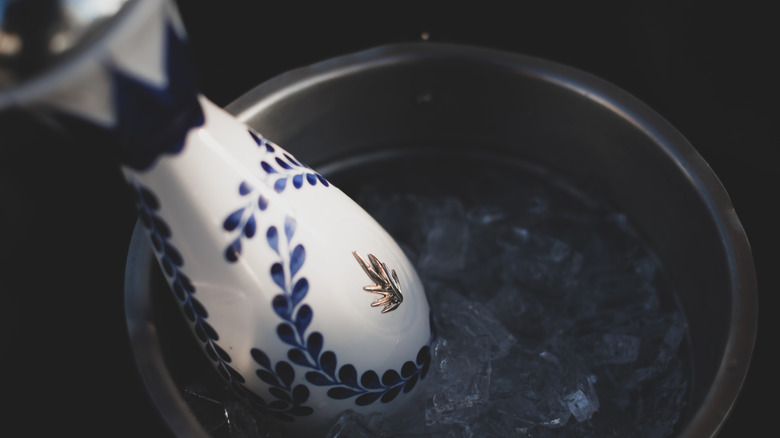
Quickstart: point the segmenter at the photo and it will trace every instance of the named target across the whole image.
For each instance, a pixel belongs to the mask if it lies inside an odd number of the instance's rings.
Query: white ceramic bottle
[[[431,336],[429,309],[420,279],[398,245],[366,212],[317,173],[198,94],[188,55],[185,32],[174,5],[166,0],[120,0],[102,3],[106,14],[86,38],[77,14],[87,17],[88,2],[61,1],[65,12],[70,6],[70,31],[50,36],[55,52],[49,53],[36,73],[6,70],[1,78],[0,106],[21,105],[44,115],[87,141],[100,141],[117,148],[125,176],[134,191],[141,221],[147,229],[154,252],[189,325],[215,370],[244,401],[298,430],[323,430],[344,410],[389,413],[399,408],[427,371]],[[1,36],[7,49],[25,36],[4,25]],[[19,47],[2,55],[20,58],[27,54]]]

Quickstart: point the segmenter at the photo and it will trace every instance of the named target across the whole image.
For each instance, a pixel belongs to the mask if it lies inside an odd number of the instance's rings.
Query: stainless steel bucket
[[[418,43],[385,46],[329,60],[280,75],[245,94],[228,107],[229,111],[321,172],[374,152],[413,150],[418,147],[437,148],[444,156],[460,146],[475,145],[493,153],[529,161],[592,183],[618,210],[623,211],[661,261],[665,275],[677,293],[688,321],[694,378],[679,437],[713,437],[726,419],[747,373],[757,328],[757,287],[750,246],[723,186],[701,156],[674,127],[628,93],[590,74],[552,62],[511,53],[456,45]],[[207,436],[181,394],[182,373],[202,373],[204,381],[214,379],[207,366],[188,357],[183,324],[175,320],[175,306],[165,304],[166,287],[138,228],[131,241],[126,274],[126,307],[131,340],[142,376],[163,417],[178,436]]]

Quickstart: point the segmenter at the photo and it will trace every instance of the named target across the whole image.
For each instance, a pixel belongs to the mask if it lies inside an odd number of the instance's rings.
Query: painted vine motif
[[[290,383],[295,376],[291,363],[310,369],[304,376],[311,385],[332,387],[326,392],[332,399],[347,399],[355,397],[355,405],[366,406],[378,400],[385,403],[394,400],[399,394],[411,391],[419,380],[425,377],[430,361],[428,346],[422,346],[414,360],[405,362],[399,372],[390,368],[380,375],[376,371],[368,370],[358,377],[357,370],[353,364],[338,365],[337,353],[329,350],[323,351],[325,343],[324,335],[317,331],[307,331],[315,312],[303,301],[309,290],[308,280],[299,274],[306,258],[305,246],[293,242],[296,229],[295,219],[287,217],[284,226],[284,234],[280,240],[280,231],[274,226],[269,227],[266,234],[267,243],[279,257],[279,261],[270,266],[270,275],[281,291],[272,300],[273,311],[283,321],[277,325],[277,335],[282,342],[290,346],[287,355],[288,361],[279,361],[273,367],[267,355],[261,349],[253,348],[251,352],[253,358],[260,367],[256,373],[259,378],[271,386],[270,391],[277,399],[274,403],[278,406],[287,405],[290,415],[296,415],[300,412],[308,412],[301,404],[309,395],[308,389],[302,385],[291,387]]]
[[[136,182],[130,182],[132,187],[140,220],[147,230],[153,249],[172,290],[186,318],[192,325],[197,338],[202,343],[207,354],[212,361],[216,362],[216,367],[220,375],[232,384],[236,390],[249,392],[241,386],[246,380],[230,365],[231,357],[225,350],[218,345],[219,336],[217,332],[207,321],[208,313],[204,305],[195,297],[196,289],[189,278],[181,270],[184,264],[184,260],[180,253],[170,242],[172,235],[170,228],[157,213],[160,206],[156,196],[147,188]]]
[[[329,182],[319,174],[267,140],[253,130],[247,129],[249,134],[263,154],[259,164],[268,183],[278,193],[282,193],[290,187],[300,189],[306,186],[312,186],[321,185],[329,188]],[[246,203],[231,213],[223,222],[223,227],[226,231],[235,233],[235,237],[224,251],[225,258],[230,262],[236,262],[242,250],[242,239],[254,237],[257,227],[256,212],[265,210],[269,201],[266,197],[250,184],[245,181],[239,185],[238,190],[239,195],[247,199]]]

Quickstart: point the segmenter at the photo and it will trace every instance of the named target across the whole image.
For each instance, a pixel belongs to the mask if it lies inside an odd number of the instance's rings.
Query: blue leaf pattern
[[[302,189],[304,178],[312,187],[318,183],[326,187],[330,186],[327,180],[319,174],[287,153],[281,150],[277,150],[272,144],[250,129],[249,134],[264,153],[271,156],[260,160],[260,169],[268,176],[272,175],[276,178],[272,185],[279,194],[287,188],[287,179],[292,179],[292,186],[296,189]]]
[[[282,318],[286,320],[289,319],[289,306],[287,296],[279,294],[273,298],[272,303],[272,307],[275,313]]]
[[[267,173],[271,174],[272,173],[277,173],[276,169],[274,169],[271,165],[264,161],[263,161],[259,164],[261,164],[261,168]]]
[[[244,235],[248,238],[252,238],[254,235],[256,231],[256,222],[254,218],[254,216],[250,216],[247,220],[246,225],[244,228]]]
[[[240,208],[228,216],[225,220],[223,224],[223,228],[228,231],[232,231],[236,229],[240,223],[243,214],[245,209],[244,208]]]
[[[295,218],[289,216],[285,218],[285,234],[288,242],[292,241],[292,239],[296,230],[297,224]]]
[[[371,389],[376,389],[382,387],[378,375],[373,370],[369,370],[364,373],[361,377],[361,384],[365,387]]]
[[[311,186],[315,186],[318,182],[324,187],[329,187],[328,182],[320,175],[301,163],[289,154],[276,148],[259,134],[248,128],[249,135],[264,156],[260,161],[261,178],[272,187],[275,192],[282,193],[289,187],[288,180],[292,181],[291,187],[302,190],[304,178]],[[240,256],[242,249],[240,242],[244,238],[249,239],[255,235],[258,224],[255,215],[257,211],[263,211],[268,207],[269,199],[247,181],[242,181],[237,188],[240,196],[249,199],[243,206],[236,209],[223,221],[223,229],[228,232],[235,233],[235,239],[229,243],[224,253],[227,260],[232,263],[236,262]],[[271,245],[277,252],[276,245]]]
[[[295,276],[305,261],[305,250],[303,246],[299,244],[295,247],[290,256],[290,265],[291,275]]]
[[[291,293],[292,306],[297,306],[306,295],[309,289],[308,282],[307,278],[300,278],[295,284]]]
[[[294,328],[290,324],[286,323],[280,323],[277,328],[277,334],[284,343],[292,345],[296,345],[296,338]]]
[[[387,403],[393,400],[400,392],[402,388],[402,386],[394,386],[387,391],[383,394],[380,400],[384,403]]]
[[[301,404],[307,400],[309,396],[309,392],[308,388],[304,385],[298,385],[293,388],[292,399],[293,397],[293,403],[297,404]]]
[[[274,263],[270,270],[271,276],[275,283],[282,289],[286,289],[285,272],[283,266],[279,263]]]
[[[240,240],[235,240],[227,247],[225,252],[225,256],[228,261],[233,262],[237,261],[239,255],[241,251],[241,244]]]
[[[277,159],[275,159],[278,165],[284,169],[289,170],[293,169],[292,168],[292,166],[290,164],[278,157],[275,158]]]
[[[357,378],[357,373],[355,368],[352,364],[348,364],[343,366],[339,369],[339,379],[345,384],[352,387],[358,387]]]
[[[390,386],[394,385],[399,382],[401,378],[396,371],[391,369],[386,371],[382,377],[382,383],[386,386]]]
[[[294,370],[287,362],[281,361],[276,364],[276,373],[282,378],[284,385],[290,386],[294,378]]]
[[[268,357],[265,353],[258,349],[253,349],[251,352],[253,359],[259,364],[265,368],[270,368],[270,361]]]
[[[296,223],[294,219],[287,217],[284,224],[284,244],[280,241],[276,226],[270,226],[266,234],[269,244],[280,257],[279,261],[273,263],[270,270],[271,277],[281,291],[272,300],[272,309],[282,321],[277,327],[277,335],[282,342],[291,346],[286,356],[290,363],[281,360],[272,371],[265,355],[255,355],[263,361],[255,360],[266,372],[275,373],[280,384],[274,386],[277,401],[284,401],[286,407],[284,412],[293,416],[302,402],[289,394],[292,380],[285,380],[295,373],[291,364],[310,369],[303,375],[306,382],[315,386],[330,387],[327,392],[328,396],[335,399],[355,398],[356,405],[365,406],[377,401],[388,402],[396,398],[399,393],[411,390],[427,370],[429,359],[428,346],[422,347],[415,362],[405,361],[400,373],[394,369],[386,370],[381,377],[373,370],[367,370],[359,377],[357,370],[351,363],[339,367],[337,354],[329,350],[323,352],[324,336],[319,332],[306,333],[314,317],[313,309],[308,304],[302,304],[309,290],[308,280],[301,276],[306,259],[305,245],[295,243]],[[269,379],[266,374],[257,374],[260,379]],[[282,376],[281,369],[291,374]],[[292,246],[293,250],[282,250]]]
[[[295,321],[295,327],[298,333],[305,333],[305,331],[308,327],[312,319],[313,315],[311,308],[307,305],[302,305],[296,314]]]
[[[329,375],[333,376],[335,372],[337,361],[336,355],[331,351],[325,351],[320,358],[320,368]]]
[[[356,404],[360,406],[366,406],[375,402],[382,394],[382,392],[368,392],[356,398]]]
[[[278,399],[282,400],[289,403],[292,403],[292,398],[290,394],[283,390],[277,387],[272,387],[268,389],[270,390],[269,391],[272,395]]]
[[[238,371],[231,366],[232,359],[228,352],[218,344],[219,334],[207,320],[208,312],[201,302],[195,298],[196,288],[188,277],[182,272],[185,262],[181,254],[169,240],[172,236],[171,229],[157,213],[161,205],[153,192],[136,181],[129,181],[135,195],[139,216],[149,235],[156,255],[160,261],[174,296],[187,319],[191,324],[196,339],[202,344],[207,356],[213,361],[220,376],[227,381],[237,394],[251,400],[255,406],[263,406],[267,404],[262,397],[249,391],[244,385],[246,380]],[[252,356],[256,363],[270,365],[270,360],[261,350],[251,351]],[[236,240],[226,249],[226,257],[233,253],[240,254],[240,241]],[[303,415],[312,412],[305,409],[295,410]],[[265,377],[273,381],[279,380],[272,374]]]
[[[319,372],[311,371],[306,373],[305,377],[307,381],[317,386],[328,386],[332,385],[332,381],[325,375]]]
[[[268,230],[266,236],[267,241],[269,245],[277,254],[279,253],[278,246],[278,233],[276,227],[271,226]]]
[[[303,366],[310,368],[314,366],[308,359],[304,352],[298,349],[290,349],[288,352],[288,358],[292,362],[297,364]]]
[[[242,182],[239,186],[239,193],[242,197],[250,193],[253,189],[253,188],[250,184],[246,182]]]
[[[407,379],[409,378],[413,375],[416,370],[416,364],[410,361],[408,361],[403,364],[401,371],[401,375],[405,378]]]
[[[308,336],[307,343],[308,351],[311,356],[315,358],[319,357],[320,352],[323,346],[323,336],[318,332],[313,332]]]

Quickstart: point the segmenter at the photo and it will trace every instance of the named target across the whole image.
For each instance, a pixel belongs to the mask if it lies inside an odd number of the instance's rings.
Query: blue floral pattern
[[[154,252],[187,320],[192,324],[197,338],[202,344],[207,354],[216,364],[217,370],[222,377],[233,384],[234,389],[246,392],[249,391],[241,387],[245,380],[230,364],[232,359],[227,352],[217,344],[219,337],[218,333],[207,321],[208,313],[204,305],[195,297],[196,289],[189,278],[181,271],[184,261],[180,253],[170,242],[172,235],[170,228],[157,213],[160,206],[156,196],[147,188],[132,180],[130,184],[134,193],[140,220],[148,231]]]
[[[281,193],[286,189],[289,180],[295,189],[300,189],[306,184],[313,186],[320,184],[327,187],[331,184],[323,177],[285,151],[275,146],[253,130],[249,129],[248,132],[258,146],[264,150],[267,155],[260,162],[260,166],[267,175],[272,176],[274,180],[273,187],[276,192]]]
[[[261,194],[255,194],[255,188],[245,181],[239,185],[238,192],[240,196],[249,198],[249,202],[232,213],[224,220],[223,225],[224,230],[231,232],[238,232],[236,238],[229,244],[224,253],[225,258],[230,262],[237,261],[242,249],[242,240],[245,238],[252,238],[255,234],[257,227],[257,222],[254,215],[257,210],[261,211],[266,209],[268,204],[266,197]]]
[[[269,358],[261,349],[253,348],[251,352],[254,359],[261,367],[256,373],[259,378],[271,386],[270,391],[277,399],[273,404],[279,408],[286,407],[289,414],[296,415],[300,412],[310,413],[309,408],[299,405],[308,398],[309,391],[305,385],[291,386],[294,375],[292,363],[311,370],[305,373],[305,380],[314,386],[331,386],[327,393],[332,399],[346,399],[355,397],[355,405],[366,406],[378,400],[385,403],[392,401],[402,392],[406,393],[413,389],[418,380],[425,377],[430,363],[429,349],[426,345],[420,349],[415,360],[404,362],[400,372],[390,369],[383,372],[381,378],[377,372],[372,370],[365,371],[358,380],[358,371],[352,364],[338,365],[337,353],[329,350],[323,351],[325,343],[324,335],[318,331],[306,332],[314,316],[313,309],[303,302],[309,290],[308,279],[299,275],[306,259],[305,246],[293,243],[296,227],[295,219],[287,217],[284,226],[284,246],[280,245],[280,234],[275,226],[269,226],[266,235],[267,243],[280,258],[270,267],[270,276],[281,291],[272,299],[272,308],[282,321],[277,327],[277,334],[280,340],[291,347],[288,351],[287,361],[280,361],[272,368]]]
[[[282,193],[291,186],[296,190],[308,186],[330,186],[329,182],[319,174],[300,162],[291,155],[269,142],[259,134],[248,128],[249,134],[263,155],[260,161],[260,166],[270,186],[278,193]],[[223,225],[224,230],[235,233],[235,237],[225,250],[224,255],[229,262],[236,262],[242,250],[242,239],[254,237],[257,227],[256,212],[266,210],[269,200],[248,182],[242,181],[238,188],[239,195],[247,199],[246,203],[234,211],[224,220]]]

